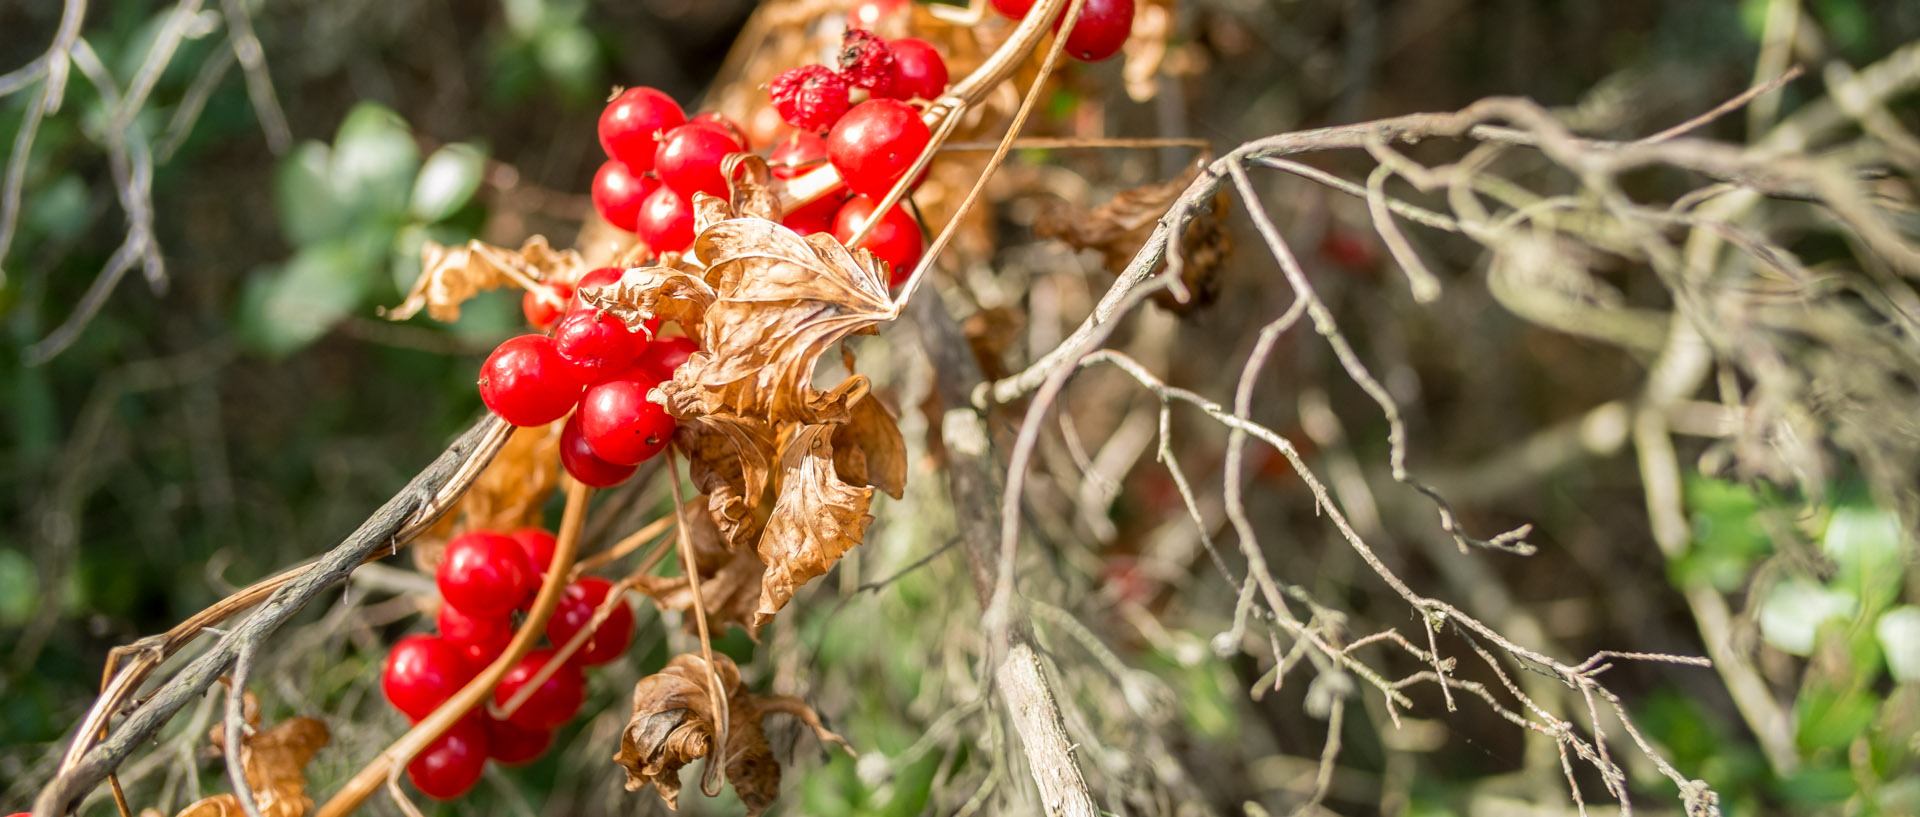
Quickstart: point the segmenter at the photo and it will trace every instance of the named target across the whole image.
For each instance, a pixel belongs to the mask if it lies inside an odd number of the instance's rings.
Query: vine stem
[[[502,677],[530,651],[543,634],[546,623],[556,608],[574,562],[592,488],[569,479],[564,510],[555,549],[543,583],[529,613],[503,654],[460,690],[361,770],[316,812],[315,817],[343,817],[353,812],[381,785],[488,696]]]
[[[715,746],[702,776],[701,789],[710,798],[721,793],[718,783],[725,768],[730,732],[730,712],[715,667],[700,578],[688,526],[682,521],[676,525],[679,550],[688,580],[702,653],[707,669],[708,693],[717,727]],[[675,453],[670,447],[667,451],[669,459],[668,475],[675,505],[675,519],[681,519],[686,512]]]

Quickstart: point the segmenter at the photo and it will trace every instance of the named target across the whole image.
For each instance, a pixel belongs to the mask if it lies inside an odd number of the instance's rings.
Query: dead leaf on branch
[[[727,554],[727,560],[710,573],[704,567],[701,572],[701,599],[704,603],[709,624],[716,633],[723,632],[728,625],[738,626],[756,640],[759,633],[752,616],[757,606],[766,567],[752,549],[740,549]],[[650,576],[641,578],[635,588],[651,597],[660,609],[686,612],[685,626],[689,633],[697,634],[697,621],[692,615],[694,599],[689,581],[685,576],[664,577]]]
[[[579,294],[583,301],[619,318],[632,331],[641,331],[645,321],[656,316],[675,321],[691,334],[698,332],[705,312],[715,299],[715,294],[698,274],[671,267],[645,267],[627,270],[618,281],[610,285],[582,290]]]
[[[674,446],[689,459],[689,476],[696,488],[708,496],[708,513],[729,548],[749,547],[757,538],[765,521],[757,512],[770,478],[774,433],[765,421],[729,414],[706,415],[684,414],[677,423]]]
[[[700,655],[684,654],[675,656],[660,673],[643,678],[634,689],[632,715],[613,761],[627,770],[626,791],[639,791],[651,783],[669,808],[676,808],[681,785],[680,770],[694,760],[710,755],[715,744],[716,714],[707,693],[708,664]],[[845,741],[823,727],[813,710],[797,699],[786,696],[755,696],[744,689],[737,665],[724,655],[716,655],[713,667],[724,693],[730,733],[727,737],[725,774],[751,817],[764,811],[778,793],[781,770],[765,739],[760,720],[768,713],[792,714],[811,727],[821,740],[846,746]]]
[[[1123,191],[1106,203],[1087,212],[1061,201],[1042,213],[1033,226],[1036,237],[1057,238],[1075,248],[1100,250],[1106,270],[1117,275],[1124,271],[1154,231],[1160,218],[1172,208],[1200,172],[1197,163],[1180,177]],[[1155,293],[1155,301],[1169,310],[1181,314],[1212,302],[1218,291],[1214,274],[1231,246],[1223,227],[1228,202],[1224,193],[1215,195],[1204,207],[1195,208],[1179,246],[1185,264],[1181,277],[1191,296],[1188,303],[1181,303],[1169,292]]]
[[[849,421],[836,427],[831,440],[835,469],[841,478],[854,485],[864,485],[883,491],[897,500],[903,497],[907,465],[904,439],[893,416],[877,398],[870,394],[852,405]]]
[[[461,304],[483,291],[517,285],[514,275],[536,281],[556,280],[572,281],[585,271],[585,260],[574,250],[554,250],[543,235],[527,238],[518,251],[495,246],[476,240],[452,248],[428,240],[422,247],[422,271],[405,299],[398,305],[381,313],[391,321],[407,320],[424,308],[434,320],[449,322],[459,319]]]
[[[873,488],[851,486],[842,480],[835,465],[832,439],[837,426],[823,424],[802,426],[787,443],[781,455],[779,496],[758,547],[761,559],[768,567],[755,620],[756,627],[763,626],[785,605],[800,586],[831,569],[840,557],[862,541],[872,518],[868,513]]]
[[[240,755],[244,777],[252,789],[262,817],[302,817],[312,810],[314,802],[306,793],[305,767],[331,739],[325,722],[309,717],[294,717],[269,729],[244,736]],[[189,805],[177,817],[240,817],[245,813],[236,794],[227,793],[206,798]],[[249,726],[257,727],[259,722],[258,703],[252,693],[245,693],[243,707]],[[209,737],[216,747],[224,747],[224,726],[214,726]]]

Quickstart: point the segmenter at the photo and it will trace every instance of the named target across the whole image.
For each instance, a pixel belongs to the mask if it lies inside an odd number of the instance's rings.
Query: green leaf
[[[1878,609],[1897,597],[1902,576],[1902,545],[1904,538],[1898,519],[1891,513],[1868,507],[1840,507],[1833,512],[1822,541],[1823,550],[1840,568],[1831,585],[1836,589],[1844,590],[1860,600],[1868,610]]]
[[[404,211],[420,164],[419,151],[405,122],[391,110],[374,103],[361,103],[354,108],[343,121],[336,135],[332,155],[330,179],[335,193],[357,220],[372,215],[396,214]]]
[[[1890,673],[1895,681],[1903,683],[1920,683],[1920,609],[1908,604],[1887,612],[1880,617],[1875,628]]]
[[[283,235],[297,248],[337,238],[347,231],[349,218],[331,182],[332,152],[327,146],[316,141],[306,141],[296,147],[276,166],[274,178],[275,207]]]
[[[1858,601],[1850,594],[1830,590],[1803,577],[1796,576],[1785,579],[1772,587],[1760,608],[1759,622],[1763,638],[1770,644],[1790,654],[1805,656],[1813,652],[1815,637],[1821,625],[1830,620],[1849,618],[1858,610]]]
[[[1804,688],[1796,706],[1796,738],[1804,750],[1840,749],[1850,745],[1871,727],[1878,709],[1878,700],[1872,693],[1858,689],[1834,689],[1822,684],[1812,684]]]
[[[414,182],[409,204],[409,214],[422,221],[435,222],[444,219],[456,212],[470,199],[481,183],[485,165],[485,154],[477,145],[463,143],[444,146],[428,157]]]
[[[312,343],[360,305],[368,290],[381,248],[361,236],[353,237],[303,248],[284,266],[252,277],[241,297],[240,335],[250,346],[272,357],[283,357]]]

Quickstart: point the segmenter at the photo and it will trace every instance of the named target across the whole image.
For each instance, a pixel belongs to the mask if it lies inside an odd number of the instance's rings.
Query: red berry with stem
[[[520,707],[504,719],[524,729],[549,730],[563,725],[579,711],[585,696],[585,683],[580,667],[570,662],[560,662],[545,681],[538,684]],[[531,652],[505,674],[494,690],[494,702],[497,707],[504,707],[524,688],[532,685],[535,677],[556,655],[553,649],[540,649]]]
[[[694,238],[694,215],[689,201],[670,188],[663,186],[654,191],[642,204],[635,231],[655,253],[683,252],[690,247]]]
[[[624,164],[610,159],[599,168],[592,183],[591,197],[597,213],[610,224],[624,231],[633,232],[636,219],[642,201],[659,183],[650,176],[636,175]]]
[[[540,335],[524,335],[504,341],[483,364],[478,380],[478,387],[484,405],[514,426],[537,426],[549,423],[565,415],[577,402],[584,385],[550,339]]]
[[[635,368],[644,368],[661,380],[671,379],[675,371],[690,358],[692,354],[698,350],[698,344],[689,337],[680,336],[669,338],[657,338],[648,345],[635,364]]]
[[[710,111],[701,113],[688,120],[690,124],[698,124],[718,128],[732,137],[745,150],[751,150],[751,145],[744,131],[732,120],[717,112]]]
[[[874,97],[889,97],[894,95],[893,88],[899,80],[899,71],[893,54],[887,42],[869,31],[857,28],[849,28],[843,32],[842,44],[837,59],[840,72],[855,86],[868,89]]]
[[[538,588],[539,582],[520,545],[510,537],[490,531],[471,531],[456,538],[447,544],[435,576],[437,585],[445,602],[471,617],[505,617]]]
[[[484,721],[488,739],[488,756],[503,765],[516,766],[527,764],[539,758],[551,744],[553,735],[552,730],[534,730],[522,728],[509,722],[487,717]]]
[[[612,100],[603,111],[599,119],[598,132],[600,143],[607,156],[628,166],[635,173],[644,173],[652,168],[657,139],[660,133],[683,124],[687,120],[680,106],[664,93],[651,88],[639,87],[626,90]]]
[[[731,135],[715,125],[693,123],[675,128],[664,135],[655,155],[655,171],[665,185],[689,200],[699,191],[724,198],[728,195],[727,177],[722,173],[721,162],[727,155],[743,151],[743,146]]]
[[[578,381],[590,384],[625,370],[639,355],[647,338],[643,334],[629,331],[625,323],[615,316],[589,307],[575,310],[560,321],[554,330],[553,343],[560,357],[572,366]]]
[[[1067,35],[1063,53],[1072,58],[1085,62],[1097,62],[1110,58],[1119,52],[1130,35],[1135,9],[1134,0],[1085,0],[1080,15]],[[1060,19],[1056,19],[1052,28],[1057,32],[1060,26]]]
[[[431,798],[443,801],[455,799],[471,790],[480,778],[489,753],[488,734],[481,718],[469,716],[460,720],[418,754],[407,766],[408,777],[421,792]]]
[[[827,162],[827,151],[825,139],[813,132],[797,131],[781,139],[772,150],[769,157],[769,165],[773,176],[778,179],[791,179],[805,174]]]
[[[924,243],[919,225],[913,217],[897,204],[885,213],[856,247],[869,251],[890,265],[890,284],[897,286],[905,281],[922,255]],[[850,241],[873,216],[878,200],[863,195],[855,197],[840,208],[834,222],[834,236],[844,244]]]
[[[824,66],[810,65],[789,69],[776,76],[769,85],[769,96],[773,107],[783,120],[803,132],[818,133],[827,131],[850,109],[850,86],[846,77]]]
[[[782,224],[802,236],[818,233],[831,233],[835,217],[846,200],[845,196],[829,194],[813,202],[796,208],[783,216]]]
[[[640,377],[628,376],[599,383],[586,391],[577,414],[581,432],[594,454],[604,460],[617,465],[636,465],[656,455],[671,442],[676,422],[660,405],[647,400],[647,394],[657,382],[646,376],[645,370],[638,370]]]
[[[475,676],[478,668],[471,663],[458,645],[441,637],[411,634],[393,645],[387,657],[382,676],[382,689],[389,702],[412,721],[417,721],[430,714]]]
[[[913,38],[902,38],[888,41],[898,70],[898,79],[889,96],[900,99],[919,98],[933,101],[945,92],[949,78],[949,72],[944,60],[935,47],[924,40]]]
[[[612,583],[596,576],[585,576],[566,587],[555,611],[546,626],[546,637],[557,649],[568,643],[579,633],[590,625],[595,612],[612,590]],[[572,657],[573,661],[583,667],[603,665],[614,661],[627,649],[634,631],[635,621],[632,609],[622,600],[611,608],[607,617]]]
[[[544,576],[550,565],[557,546],[556,536],[551,532],[535,527],[521,527],[508,534],[519,545],[526,556],[530,566],[536,574]]]
[[[907,172],[931,139],[930,131],[913,108],[905,103],[889,99],[873,99],[856,106],[833,127],[827,138],[829,159],[854,193],[882,198]]]
[[[504,652],[514,634],[512,620],[507,616],[470,616],[450,604],[442,604],[436,616],[437,626],[442,638],[458,647],[471,666],[483,667]]]
[[[545,281],[544,286],[550,291],[552,300],[544,296],[537,290],[525,290],[522,299],[523,313],[529,323],[537,329],[546,330],[566,311],[573,295],[574,287],[566,283],[557,281]]]
[[[619,484],[632,476],[636,469],[634,465],[616,465],[598,457],[581,434],[579,427],[579,419],[577,415],[568,420],[563,428],[559,445],[561,462],[566,471],[576,480],[591,487],[604,488]]]

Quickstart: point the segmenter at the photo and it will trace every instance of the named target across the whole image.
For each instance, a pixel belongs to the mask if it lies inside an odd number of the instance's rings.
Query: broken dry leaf
[[[1077,249],[1097,249],[1103,254],[1105,268],[1117,275],[1124,271],[1153,232],[1160,218],[1169,211],[1196,177],[1200,166],[1195,165],[1179,178],[1122,191],[1105,204],[1086,212],[1063,202],[1042,213],[1033,228],[1036,236],[1059,239]],[[1193,212],[1179,246],[1184,265],[1181,278],[1191,297],[1184,304],[1167,291],[1155,293],[1155,302],[1179,314],[1211,302],[1217,291],[1214,273],[1231,245],[1222,227],[1227,205],[1224,192]]]
[[[791,598],[795,591],[809,580],[827,572],[842,555],[861,542],[872,517],[867,513],[873,488],[852,486],[841,480],[834,463],[833,435],[838,426],[821,424],[801,427],[786,444],[781,454],[779,495],[759,545],[759,555],[768,568],[762,583],[761,603],[755,615],[755,627],[764,626]]]
[[[689,476],[696,488],[708,496],[708,513],[729,548],[750,547],[759,534],[763,520],[755,514],[768,485],[774,439],[772,429],[764,421],[733,415],[685,415],[677,422],[674,445],[689,459]]]
[[[835,469],[843,480],[854,485],[865,485],[882,491],[896,499],[902,498],[906,477],[906,454],[903,437],[893,416],[879,400],[870,393],[853,405],[848,422],[833,429],[832,441]]]
[[[323,722],[311,717],[294,717],[266,730],[244,737],[240,754],[243,772],[262,817],[304,817],[315,805],[306,792],[305,767],[319,750],[330,742],[329,730]],[[229,793],[206,798],[189,805],[178,817],[240,817],[245,813],[236,794]],[[250,726],[257,726],[259,721],[257,701],[251,693],[246,693],[242,707]],[[216,747],[224,746],[224,725],[212,728],[211,739]]]
[[[766,567],[751,549],[740,549],[727,554],[726,562],[710,573],[703,568],[701,574],[701,599],[704,603],[709,624],[714,633],[722,633],[728,625],[738,626],[757,641],[758,629],[753,622]],[[685,576],[662,577],[648,576],[640,579],[635,588],[651,597],[659,609],[686,612],[686,628],[697,634],[697,622],[691,614],[694,604],[691,586]]]
[[[434,320],[446,322],[457,320],[463,303],[480,292],[518,284],[516,278],[532,281],[574,280],[584,271],[585,263],[579,253],[571,250],[553,250],[542,235],[530,238],[516,251],[473,240],[463,245],[448,247],[428,240],[422,247],[422,271],[405,299],[392,309],[382,311],[385,317],[394,321],[409,319],[424,308]]]
[[[715,294],[698,275],[670,267],[645,267],[627,270],[618,281],[610,285],[585,289],[579,293],[583,301],[621,319],[631,331],[642,331],[643,322],[655,316],[676,321],[689,332],[697,332],[706,309],[714,302]]]

